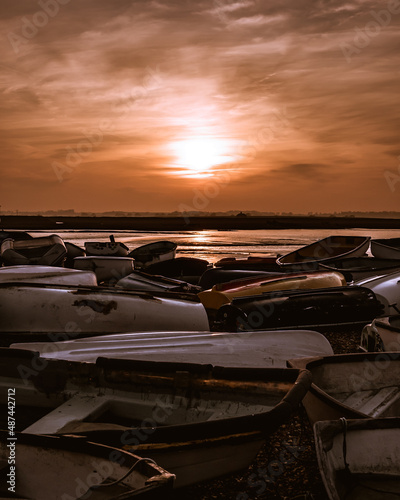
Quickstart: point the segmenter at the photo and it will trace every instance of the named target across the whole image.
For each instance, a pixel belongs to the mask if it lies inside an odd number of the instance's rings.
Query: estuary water
[[[60,230],[56,233],[66,241],[84,247],[84,242],[95,241],[103,242],[110,241],[109,236],[113,235],[116,241],[125,243],[131,250],[137,247],[154,241],[165,240],[175,241],[178,245],[177,257],[183,256],[201,258],[213,263],[224,257],[246,258],[250,255],[275,256],[284,254],[308,244],[331,235],[340,235],[369,236],[373,239],[400,237],[400,230],[359,229],[355,228],[342,230],[303,230],[299,229],[283,230],[210,230],[174,232],[166,231],[142,231],[138,232],[132,231],[66,231]],[[39,231],[28,231],[33,236],[46,236],[54,233]]]

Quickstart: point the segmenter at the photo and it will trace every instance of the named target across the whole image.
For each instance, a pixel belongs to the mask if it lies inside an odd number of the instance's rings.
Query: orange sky
[[[367,1],[213,1],[41,0],[4,0],[0,3],[2,43],[0,47],[1,94],[0,203],[2,210],[44,210],[73,208],[77,211],[122,211],[239,210],[282,211],[400,210],[400,64],[400,0],[375,3]]]

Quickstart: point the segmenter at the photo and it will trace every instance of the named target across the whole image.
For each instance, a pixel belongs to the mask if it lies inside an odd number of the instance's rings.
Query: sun
[[[172,144],[173,153],[176,158],[175,166],[178,166],[181,170],[181,175],[188,177],[209,177],[213,175],[215,167],[222,164],[230,161],[228,142],[222,139],[203,137],[197,137],[195,138],[190,138],[179,141]]]

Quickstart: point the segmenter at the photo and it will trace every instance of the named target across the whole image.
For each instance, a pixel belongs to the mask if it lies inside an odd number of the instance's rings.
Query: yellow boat
[[[247,296],[258,295],[271,291],[303,289],[314,289],[336,287],[346,285],[345,277],[341,273],[333,271],[317,271],[319,272],[284,274],[267,278],[262,276],[258,278],[252,278],[232,281],[215,285],[211,289],[199,293],[198,296],[206,309],[217,310],[223,305],[231,302],[233,298]]]

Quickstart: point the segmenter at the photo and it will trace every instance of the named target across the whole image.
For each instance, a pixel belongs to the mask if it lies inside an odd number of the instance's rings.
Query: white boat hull
[[[381,275],[374,277],[356,281],[352,284],[359,286],[366,287],[373,291],[377,298],[384,306],[384,310],[382,316],[400,313],[400,272],[398,271],[385,275]]]
[[[47,237],[41,237],[24,240],[5,239],[2,243],[0,249],[1,258],[6,265],[37,265],[58,266],[62,264],[67,254],[67,250],[63,241],[58,235],[52,235]]]
[[[96,275],[91,271],[83,271],[51,266],[35,266],[29,265],[27,266],[8,266],[0,269],[0,283],[31,283],[54,284],[64,285],[85,286],[97,286]]]
[[[262,331],[233,333],[189,332],[155,332],[116,334],[59,342],[24,343],[14,344],[10,347],[38,352],[45,358],[95,363],[98,357],[147,361],[190,362],[230,367],[247,367],[251,368],[274,367],[286,368],[286,360],[295,357],[326,356],[334,354],[331,345],[323,335],[314,331],[298,330],[280,330],[276,331]]]
[[[116,333],[138,331],[174,331],[209,330],[209,325],[206,313],[201,303],[177,298],[159,297],[145,293],[121,291],[111,288],[79,287],[32,285],[8,285],[0,286],[0,331],[4,333],[57,333],[50,340],[65,340],[84,336],[85,333],[92,334]]]

